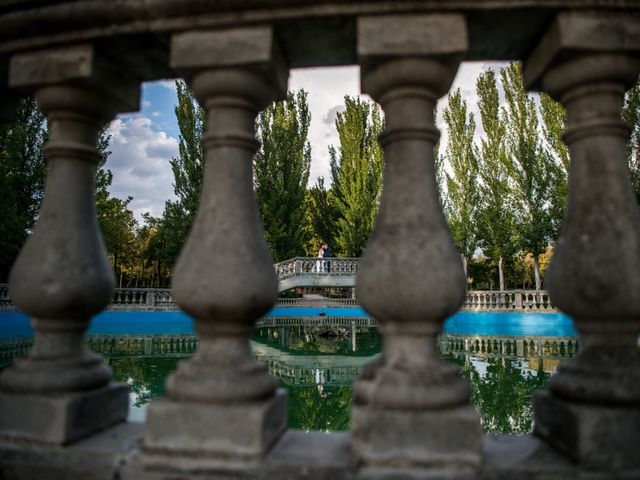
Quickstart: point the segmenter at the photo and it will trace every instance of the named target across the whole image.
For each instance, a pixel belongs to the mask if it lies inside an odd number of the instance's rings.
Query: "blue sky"
[[[119,198],[134,197],[130,206],[139,220],[142,213],[148,212],[155,216],[160,216],[166,200],[175,198],[173,191],[173,177],[170,165],[171,158],[177,156],[179,134],[173,108],[177,102],[174,79],[143,84],[140,112],[119,115],[110,126],[111,141],[109,148],[112,152],[106,165],[113,173],[112,195]],[[308,93],[309,106],[312,118],[309,133],[312,155],[310,184],[314,184],[318,176],[329,177],[329,162],[328,147],[338,142],[334,124],[336,113],[342,109],[344,95],[359,95],[359,68],[355,66],[291,70],[289,88],[293,90],[304,88]],[[470,109],[478,119],[479,114],[475,92],[475,82],[478,75],[489,68],[496,70],[506,64],[469,62],[461,65],[451,90],[459,87]],[[446,104],[446,96],[439,103],[439,117],[436,122],[442,130],[442,112]],[[443,131],[441,145],[446,144],[446,132]]]

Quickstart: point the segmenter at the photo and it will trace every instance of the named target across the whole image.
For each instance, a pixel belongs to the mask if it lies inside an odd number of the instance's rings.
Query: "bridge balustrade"
[[[0,477],[33,478],[46,471],[59,478],[87,477],[97,471],[104,478],[294,478],[424,478],[462,476],[466,478],[637,478],[640,467],[640,354],[636,345],[640,322],[640,210],[630,184],[626,148],[629,126],[620,118],[626,90],[637,81],[640,70],[640,4],[634,0],[475,1],[384,1],[302,2],[291,0],[184,2],[180,0],[103,2],[65,0],[54,2],[4,2],[0,9],[0,120],[13,120],[17,98],[32,94],[47,119],[49,135],[44,151],[48,165],[46,185],[36,224],[13,266],[10,279],[12,301],[33,319],[34,347],[0,374]],[[535,394],[535,434],[518,439],[484,439],[478,414],[470,403],[470,386],[433,348],[444,321],[465,302],[466,277],[446,224],[437,190],[434,150],[440,136],[433,117],[436,101],[448,92],[462,60],[522,60],[525,88],[546,92],[567,108],[565,140],[570,153],[569,199],[555,253],[546,273],[549,295],[524,293],[521,308],[541,312],[553,305],[572,317],[581,337],[579,354],[561,364],[546,390]],[[256,115],[273,101],[285,98],[290,68],[358,63],[362,88],[385,112],[385,130],[380,139],[385,158],[384,186],[375,228],[360,261],[349,264],[332,259],[301,259],[277,267],[290,285],[350,285],[357,269],[358,301],[376,320],[384,336],[384,353],[363,371],[355,385],[350,435],[307,435],[286,429],[287,398],[264,364],[252,358],[248,345],[254,323],[268,312],[278,296],[278,279],[265,242],[252,183]],[[128,386],[113,383],[109,368],[86,348],[84,334],[91,318],[112,302],[115,283],[96,219],[94,175],[101,156],[95,147],[102,127],[119,113],[138,110],[141,82],[183,76],[207,115],[202,144],[207,166],[194,225],[173,272],[173,296],[177,305],[194,318],[199,340],[197,353],[181,363],[167,381],[164,397],[150,403],[143,430],[127,424]],[[518,298],[491,294],[471,297],[484,309],[517,308]],[[130,306],[149,302],[140,292],[130,291],[116,300]],[[519,349],[508,339],[503,346],[485,341],[484,348]],[[296,445],[296,456],[287,456],[287,445]]]

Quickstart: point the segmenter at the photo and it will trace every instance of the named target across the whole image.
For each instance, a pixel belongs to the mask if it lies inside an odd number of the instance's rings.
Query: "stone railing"
[[[544,291],[510,290],[504,292],[492,291],[468,291],[461,309],[465,311],[487,312],[491,311],[504,312],[522,312],[551,313],[557,311],[551,303],[548,292]],[[111,311],[178,311],[179,307],[175,302],[170,289],[116,288],[112,297],[112,301],[105,309]],[[278,307],[359,307],[358,299],[329,298],[278,298],[274,305]],[[0,284],[0,311],[13,311],[15,307],[9,298],[7,284]]]
[[[359,306],[357,299],[337,298],[279,298],[276,302],[276,307],[346,307]]]
[[[277,317],[264,317],[255,324],[257,328],[267,327],[304,326],[333,327],[377,327],[378,323],[372,317],[359,317],[321,316]]]
[[[358,271],[358,263],[361,258],[329,257],[295,257],[275,264],[274,267],[279,280],[283,280],[289,278],[299,276],[355,276]]]
[[[501,311],[524,312],[532,311],[537,313],[554,312],[558,310],[552,305],[548,291],[511,290],[501,291],[479,291],[468,291],[462,306],[462,310],[469,311]]]
[[[345,1],[254,0],[240,1],[129,0],[116,2],[59,0],[54,2],[8,1],[0,6],[0,122],[14,120],[19,97],[33,95],[48,124],[46,185],[37,220],[11,271],[11,300],[32,319],[34,347],[0,375],[0,477],[41,478],[44,472],[58,478],[160,479],[205,477],[261,479],[444,478],[583,478],[640,478],[640,356],[636,342],[640,324],[640,213],[630,180],[626,147],[630,127],[620,118],[625,92],[637,82],[640,71],[640,4],[637,0]],[[465,276],[439,201],[433,151],[440,137],[433,114],[437,99],[447,94],[463,60],[521,60],[526,89],[546,92],[566,108],[565,140],[570,155],[568,197],[561,233],[545,278],[555,305],[572,318],[582,340],[580,353],[560,367],[534,401],[534,436],[485,438],[467,381],[441,359],[434,344],[446,318],[458,310],[465,293]],[[248,345],[253,324],[273,307],[279,289],[301,286],[354,287],[356,265],[344,266],[345,274],[312,270],[319,258],[302,261],[310,271],[299,277],[294,266],[282,266],[281,286],[271,263],[253,187],[252,160],[257,149],[255,118],[274,101],[286,98],[291,68],[358,64],[362,91],[379,104],[385,116],[383,191],[373,233],[357,266],[358,301],[379,323],[385,351],[355,382],[350,434],[307,433],[287,430],[287,397],[265,367],[252,358]],[[96,146],[102,128],[118,114],[139,110],[141,82],[183,77],[207,116],[202,145],[206,169],[194,226],[173,270],[173,293],[179,306],[192,314],[199,335],[198,353],[181,363],[165,384],[165,394],[149,404],[144,425],[127,424],[128,386],[116,383],[98,355],[88,353],[83,336],[93,316],[109,305],[115,284],[95,215],[95,171],[101,156]],[[140,294],[123,301],[141,302]]]
[[[111,357],[116,356],[138,356],[142,355],[165,356],[176,356],[183,357],[192,355],[196,351],[198,344],[198,340],[196,335],[186,335],[182,334],[170,335],[140,335],[124,334],[120,335],[112,334],[107,334],[103,335],[87,335],[87,344],[92,351]]]
[[[117,288],[114,292],[112,302],[107,306],[106,310],[121,311],[176,311],[178,308],[174,300],[170,289],[126,288]]]
[[[533,356],[546,357],[569,357],[577,354],[579,347],[579,341],[577,337],[570,337],[510,336],[479,335],[444,333],[439,336],[439,342],[443,353],[471,353],[478,356],[529,357]]]

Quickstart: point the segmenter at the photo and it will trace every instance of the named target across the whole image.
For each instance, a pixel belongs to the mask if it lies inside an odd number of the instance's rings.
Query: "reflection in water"
[[[350,425],[351,385],[361,372],[364,365],[374,359],[381,350],[381,337],[376,329],[355,326],[335,328],[299,326],[257,328],[250,339],[255,356],[268,364],[271,373],[278,378],[281,387],[289,390],[289,427],[306,430],[348,430]],[[440,337],[440,348],[445,359],[459,366],[461,372],[473,385],[472,401],[479,408],[485,431],[491,433],[522,433],[531,431],[533,418],[531,395],[534,390],[544,388],[550,375],[563,357],[574,356],[578,347],[576,337],[524,337],[473,335],[446,333]],[[105,362],[112,368],[115,380],[129,384],[131,391],[131,420],[143,420],[144,406],[152,399],[164,394],[164,380],[176,367],[179,361],[190,356],[197,347],[197,338],[194,334],[152,335],[101,334],[89,336],[89,347],[104,356]],[[25,352],[31,339],[20,338],[0,340],[0,359],[4,365],[9,364],[12,357]]]

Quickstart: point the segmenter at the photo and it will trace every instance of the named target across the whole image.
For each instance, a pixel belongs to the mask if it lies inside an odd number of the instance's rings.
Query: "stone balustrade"
[[[63,0],[55,2],[5,2],[0,9],[0,120],[11,120],[20,95],[33,95],[46,117],[50,133],[44,153],[48,164],[45,192],[36,223],[10,274],[11,296],[18,309],[30,315],[35,333],[33,348],[0,374],[0,476],[18,479],[43,478],[193,479],[197,478],[384,479],[413,478],[501,479],[514,478],[640,478],[640,353],[637,347],[640,316],[640,210],[630,185],[625,144],[629,129],[620,117],[625,91],[637,81],[640,70],[640,4],[635,0],[500,0],[299,2],[294,0],[187,2],[181,0],[104,2]],[[580,334],[579,354],[562,362],[548,389],[536,395],[534,435],[516,437],[483,437],[479,416],[470,402],[470,385],[437,353],[437,338],[445,320],[465,302],[465,275],[444,219],[435,177],[434,148],[440,137],[433,114],[436,101],[448,92],[462,60],[522,60],[526,88],[548,92],[568,110],[565,137],[570,153],[569,201],[555,253],[546,275],[552,304],[572,317]],[[300,260],[304,275],[296,275],[296,262],[280,267],[290,285],[351,286],[356,272],[360,304],[376,320],[384,337],[382,354],[364,369],[355,385],[350,434],[306,433],[286,430],[287,399],[266,366],[251,356],[249,340],[254,324],[275,304],[279,282],[265,242],[252,183],[252,157],[256,151],[255,116],[271,102],[284,98],[290,68],[360,64],[362,91],[379,103],[385,113],[385,131],[380,140],[385,154],[384,186],[377,220],[361,262],[344,266],[344,275],[323,271],[323,259]],[[128,386],[112,382],[110,369],[87,347],[84,337],[90,318],[111,303],[115,284],[96,219],[93,180],[100,157],[95,145],[101,128],[119,113],[138,110],[141,82],[183,76],[208,116],[202,143],[207,165],[197,216],[173,274],[175,303],[193,317],[200,344],[194,356],[181,362],[166,383],[165,396],[149,403],[145,425],[127,424]],[[523,296],[523,306],[549,307],[550,301],[536,292]],[[480,303],[516,305],[516,298],[476,298]],[[145,295],[133,293],[119,301],[140,304]]]
[[[262,317],[256,324],[257,327],[265,327],[304,326],[333,327],[377,327],[378,325],[375,319],[370,317],[336,316],[329,317],[325,316],[276,316],[272,317]]]
[[[461,306],[462,311],[490,312],[492,311],[521,313],[525,312],[546,313],[553,313],[558,311],[551,303],[549,294],[545,291],[515,290],[495,291],[476,291],[467,291],[465,300]],[[179,307],[174,300],[170,289],[150,288],[115,288],[111,303],[104,308],[109,311],[178,311]],[[278,307],[356,307],[360,305],[357,299],[333,298],[278,298],[274,305]],[[0,311],[12,311],[16,309],[9,297],[7,284],[0,284],[0,294],[3,298],[0,302]]]
[[[534,312],[538,313],[551,312],[557,312],[557,309],[553,306],[549,295],[547,291],[524,290],[506,290],[504,291],[468,291],[461,309],[467,311],[495,311],[518,312]]]
[[[561,358],[573,356],[579,351],[579,339],[575,337],[508,336],[476,335],[444,333],[438,338],[442,353],[467,353],[476,355],[493,357],[497,356],[510,358],[523,357]]]

